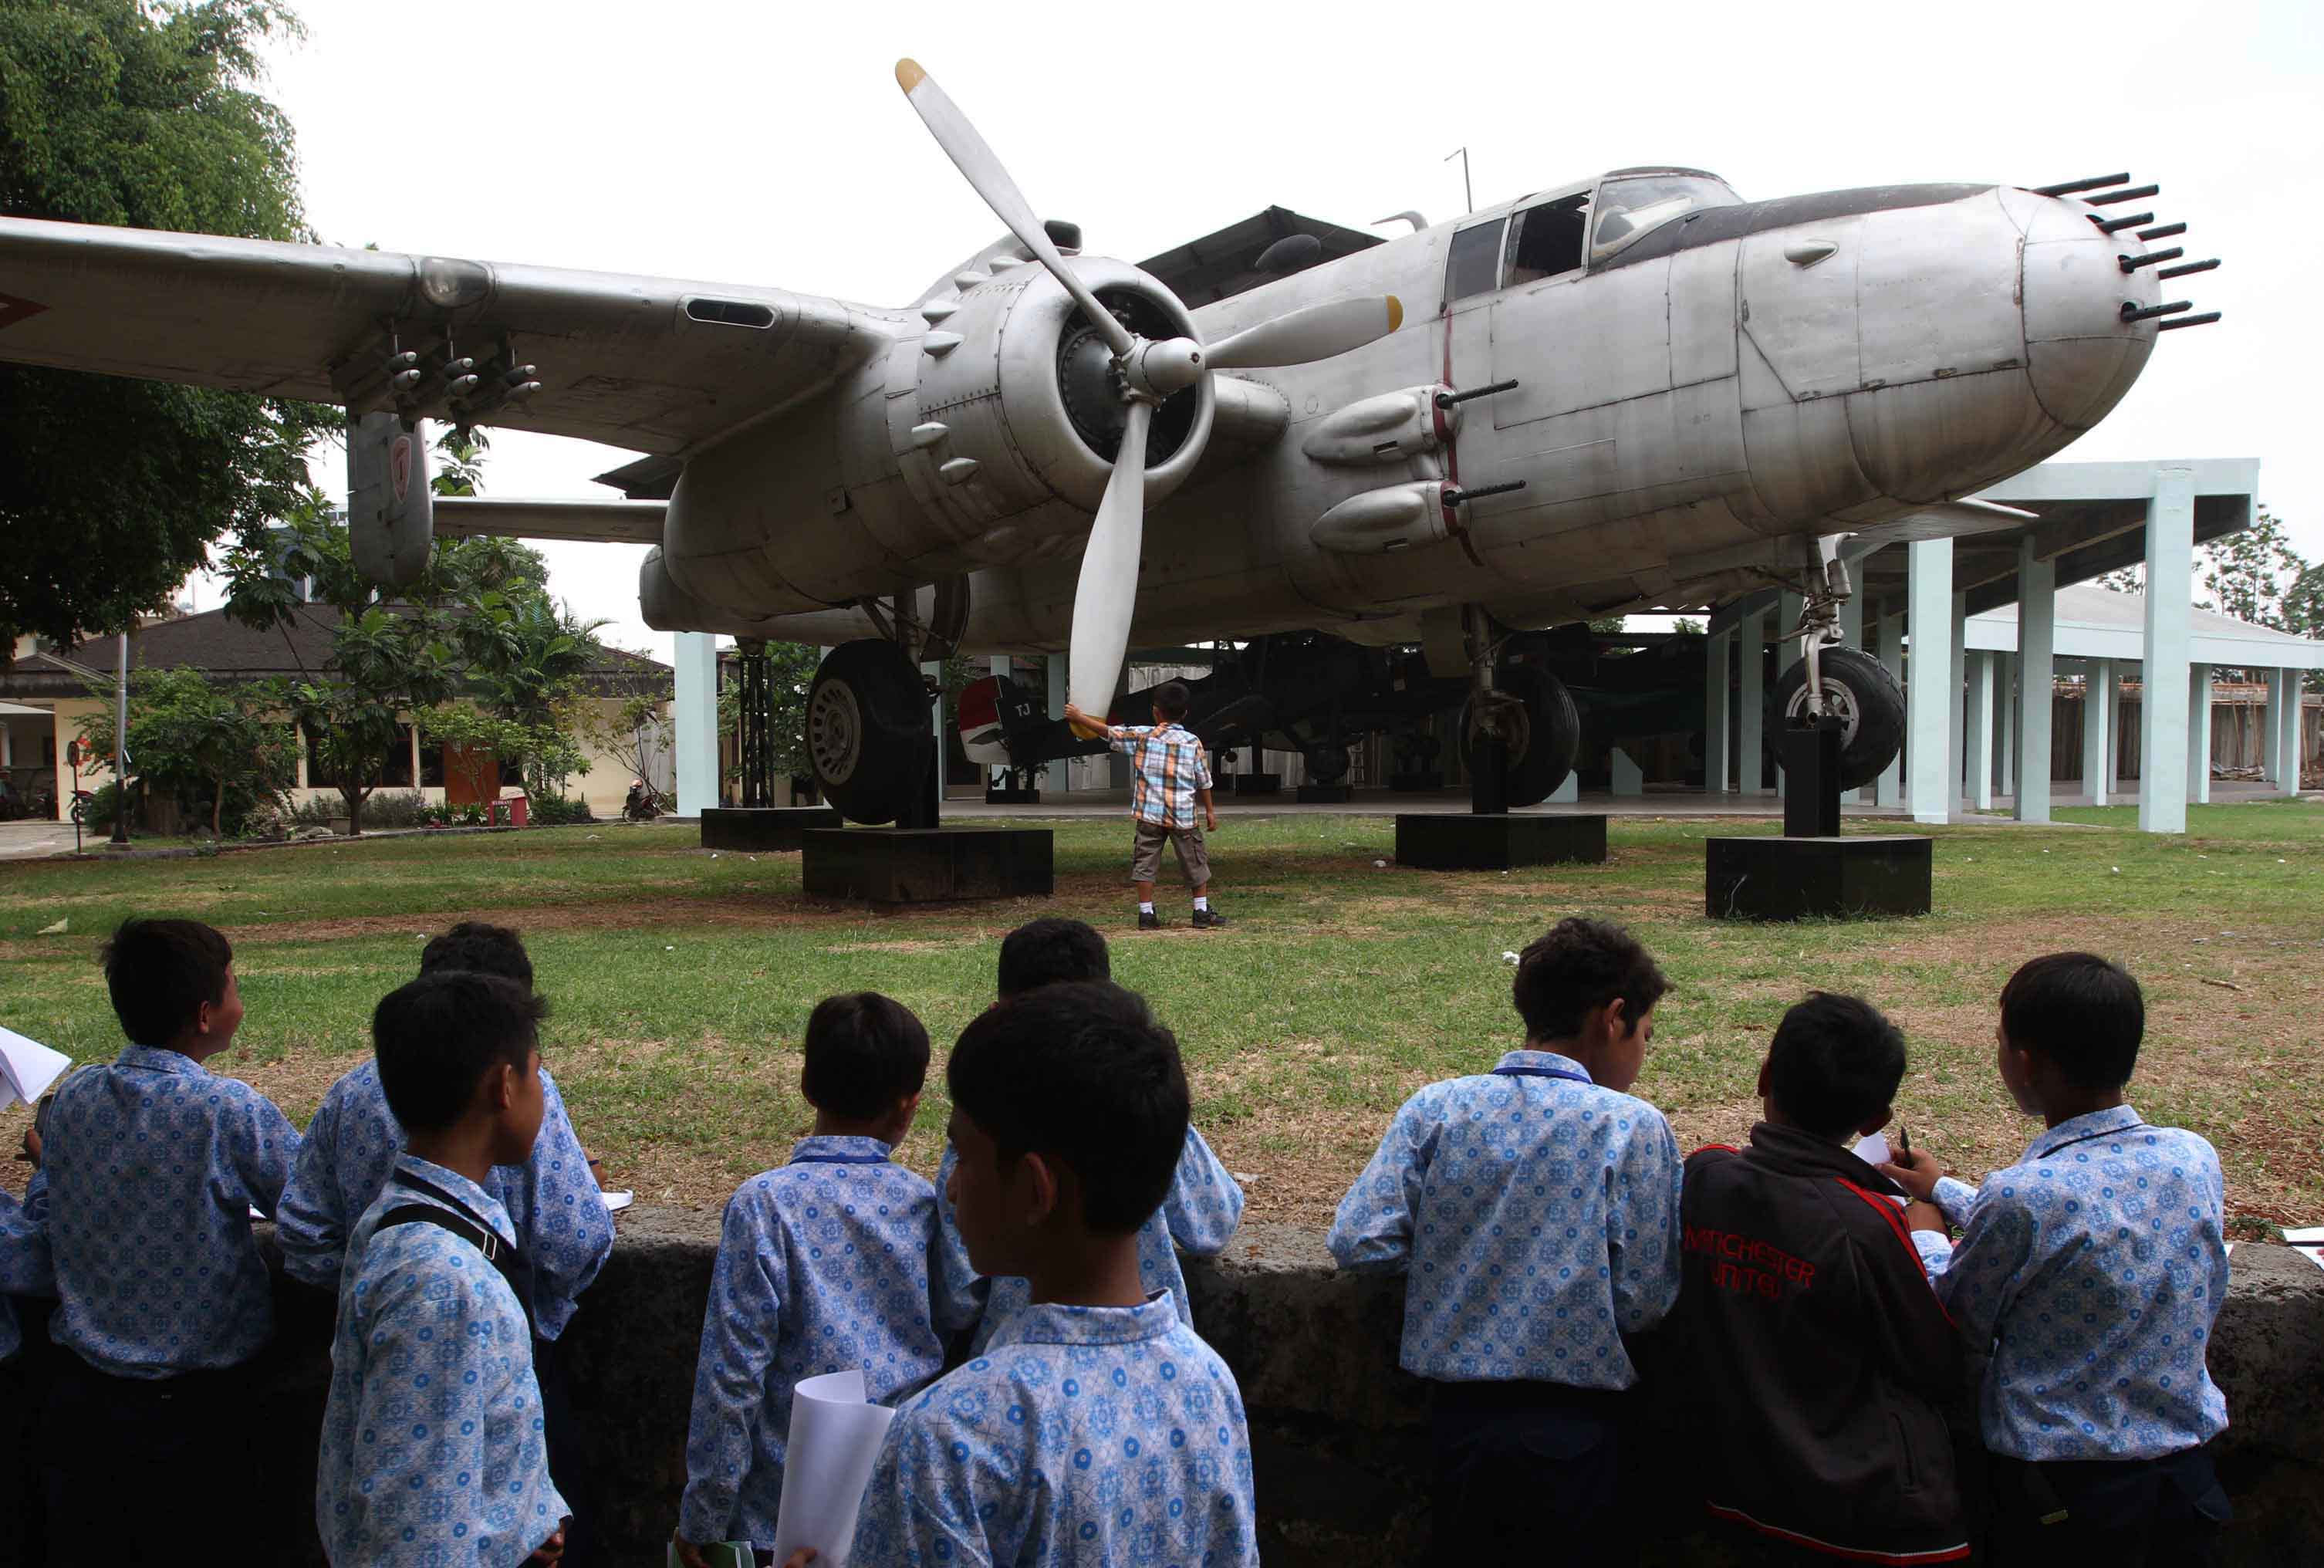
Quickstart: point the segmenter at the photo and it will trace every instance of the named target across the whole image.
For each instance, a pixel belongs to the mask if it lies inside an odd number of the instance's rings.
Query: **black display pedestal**
[[[986,804],[1009,804],[1026,805],[1039,804],[1041,791],[1037,788],[1012,788],[987,786],[984,798]]]
[[[835,809],[826,807],[708,807],[701,816],[701,838],[704,848],[717,850],[779,853],[800,850],[804,834],[809,830],[844,826],[844,819]]]
[[[810,896],[888,906],[1049,895],[1054,891],[1053,835],[1049,829],[982,827],[967,828],[838,828],[810,831],[804,839],[802,890]]]
[[[1827,717],[1812,724],[1784,728],[1778,735],[1778,756],[1785,776],[1784,835],[1787,838],[1835,837],[1840,833],[1840,809],[1839,772],[1842,729],[1837,720]]]
[[[1396,819],[1396,859],[1399,865],[1431,871],[1508,870],[1521,866],[1563,862],[1601,863],[1607,859],[1607,817],[1603,815],[1518,816],[1472,814],[1399,814]]]
[[[1232,775],[1232,793],[1238,796],[1251,795],[1270,795],[1280,791],[1281,775],[1275,773],[1247,772]]]
[[[1296,801],[1303,804],[1345,804],[1353,800],[1354,788],[1346,784],[1329,784],[1309,783],[1298,786],[1296,790]]]
[[[1932,909],[1932,838],[1909,835],[1856,835],[1812,837],[1713,837],[1707,840],[1706,912],[1709,918],[1755,920],[1926,915]]]

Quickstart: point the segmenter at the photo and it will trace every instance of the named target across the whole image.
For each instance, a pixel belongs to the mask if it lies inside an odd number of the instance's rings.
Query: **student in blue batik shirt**
[[[1978,1189],[1941,1176],[1925,1148],[1882,1169],[1918,1199],[1909,1216],[1935,1286],[1974,1353],[1991,1353],[1979,1399],[1982,1436],[1995,1460],[1996,1563],[2186,1565],[2209,1562],[2229,1508],[2206,1445],[2228,1425],[2225,1399],[2206,1369],[2207,1346],[2230,1277],[2223,1235],[2224,1180],[2215,1149],[2193,1132],[2146,1124],[2124,1099],[2144,1029],[2144,995],[2126,970],[2094,955],[2064,952],[2028,961],[2002,989],[1997,1035],[1998,1075],[2020,1110],[2047,1124],[2016,1165],[1989,1175]]]
[[[1168,1292],[1189,1327],[1194,1323],[1177,1253],[1208,1258],[1224,1250],[1239,1222],[1246,1200],[1239,1185],[1191,1122],[1168,1194],[1137,1233],[1140,1272],[1148,1292]],[[1103,936],[1084,921],[1055,917],[1031,921],[1010,933],[1001,945],[997,992],[1004,1003],[1051,983],[1110,980],[1110,957]],[[970,1353],[982,1354],[1001,1324],[1028,1303],[1029,1284],[1022,1278],[1005,1277],[976,1282],[984,1302]],[[936,1184],[940,1194],[948,1191],[957,1153],[947,1142]],[[956,1222],[946,1203],[944,1219],[950,1256],[961,1259]]]
[[[1338,1206],[1328,1244],[1342,1268],[1406,1273],[1401,1366],[1433,1383],[1434,1559],[1441,1563],[1515,1562],[1553,1542],[1572,1562],[1618,1562],[1621,1538],[1611,1526],[1627,1394],[1639,1378],[1623,1339],[1656,1325],[1678,1296],[1681,1164],[1673,1132],[1658,1110],[1625,1093],[1641,1069],[1665,979],[1644,948],[1619,927],[1568,918],[1525,950],[1512,990],[1527,1040],[1489,1072],[1424,1087],[1399,1110],[1374,1158]]]
[[[384,998],[374,1014],[375,1056],[387,1100],[406,1138],[385,1186],[353,1228],[343,1279],[318,1471],[316,1518],[329,1560],[339,1568],[557,1561],[566,1545],[562,1525],[570,1510],[549,1471],[518,1229],[485,1185],[494,1167],[522,1164],[545,1115],[537,1030],[547,1003],[507,979],[456,970],[422,976]]]
[[[247,1478],[252,1410],[250,1364],[273,1336],[272,1283],[252,1232],[251,1208],[274,1213],[300,1141],[281,1110],[244,1083],[208,1073],[201,1064],[228,1047],[244,1015],[228,942],[198,921],[125,920],[102,951],[110,998],[130,1045],[109,1065],[86,1066],[61,1084],[49,1111],[40,1169],[28,1185],[22,1228],[0,1250],[46,1246],[59,1300],[49,1333],[58,1349],[43,1417],[51,1540],[104,1541],[125,1561],[180,1553],[180,1542],[253,1536],[238,1495]],[[133,1502],[140,1518],[168,1521],[168,1530],[147,1536],[124,1527],[124,1505]]]
[[[0,1568],[17,1568],[48,1562],[36,1455],[45,1444],[40,1430],[44,1333],[36,1322],[27,1334],[10,1296],[52,1296],[54,1288],[44,1238],[31,1229],[14,1196],[0,1190]],[[26,1139],[27,1151],[37,1146],[29,1130]]]
[[[827,997],[807,1021],[800,1093],[816,1111],[813,1133],[796,1147],[788,1164],[747,1180],[728,1203],[702,1332],[687,1455],[687,1477],[672,1546],[687,1568],[702,1568],[702,1545],[740,1539],[765,1546],[773,1542],[795,1384],[806,1377],[861,1368],[868,1398],[885,1405],[915,1393],[943,1368],[945,1337],[966,1326],[973,1302],[944,1294],[936,1191],[891,1157],[913,1122],[931,1053],[925,1028],[906,1007],[875,992]]]
[[[493,1169],[484,1185],[508,1214],[530,1269],[535,1374],[543,1396],[551,1466],[576,1500],[578,1512],[568,1535],[567,1568],[583,1568],[595,1560],[596,1533],[586,1499],[595,1492],[586,1474],[556,1345],[576,1313],[577,1296],[593,1281],[611,1250],[614,1232],[590,1160],[582,1148],[554,1078],[545,1068],[540,1075],[545,1105],[542,1129],[525,1160]],[[278,1230],[286,1271],[296,1280],[337,1293],[349,1231],[382,1190],[405,1140],[390,1110],[375,1061],[364,1063],[327,1090],[309,1127],[291,1180],[283,1194]],[[481,922],[462,921],[428,943],[420,957],[420,974],[461,971],[496,975],[532,990],[534,967],[517,931]]]
[[[849,1561],[866,1568],[918,1568],[922,1564],[1182,1563],[1229,1568],[1258,1563],[1250,1438],[1239,1390],[1223,1360],[1184,1324],[1168,1296],[1149,1294],[1139,1274],[1135,1234],[1166,1194],[1183,1148],[1189,1101],[1175,1041],[1135,996],[1107,984],[1055,984],[982,1013],[962,1035],[947,1065],[958,1161],[951,1192],[972,1261],[985,1275],[1028,1278],[1032,1304],[1003,1323],[985,1353],[945,1376],[896,1415],[866,1490]]]

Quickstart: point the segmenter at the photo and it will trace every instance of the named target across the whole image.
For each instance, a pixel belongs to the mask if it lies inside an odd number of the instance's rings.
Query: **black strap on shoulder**
[[[408,1223],[429,1223],[462,1239],[477,1250],[500,1273],[516,1296],[524,1314],[530,1337],[539,1338],[532,1299],[533,1281],[531,1268],[520,1251],[503,1240],[463,1204],[456,1213],[428,1204],[409,1204],[390,1210],[383,1214],[373,1232]],[[450,1204],[458,1202],[431,1186],[423,1189]],[[422,1185],[400,1177],[408,1185]]]

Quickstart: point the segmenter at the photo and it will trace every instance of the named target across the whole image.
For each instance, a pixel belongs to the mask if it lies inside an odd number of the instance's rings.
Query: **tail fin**
[[[1013,761],[1006,741],[1010,734],[1043,724],[1047,715],[1006,676],[987,676],[963,687],[956,699],[957,725],[964,753],[969,760],[981,765],[1009,766]]]

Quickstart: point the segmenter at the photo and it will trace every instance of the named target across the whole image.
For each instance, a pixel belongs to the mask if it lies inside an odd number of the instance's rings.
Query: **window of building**
[[[368,782],[376,787],[411,788],[413,781],[411,726],[401,724],[398,727],[399,743],[378,775]],[[331,789],[339,787],[341,780],[320,753],[314,736],[310,733],[306,736],[309,788]]]
[[[1448,302],[1494,291],[1499,286],[1499,274],[1506,218],[1499,218],[1456,232],[1452,242],[1448,263],[1446,299]]]
[[[1582,264],[1587,226],[1588,194],[1584,193],[1538,205],[1517,214],[1509,226],[1506,252],[1506,284],[1514,286],[1578,270]]]

